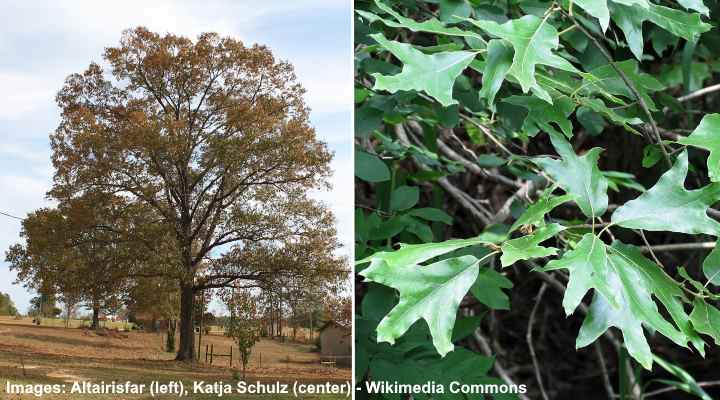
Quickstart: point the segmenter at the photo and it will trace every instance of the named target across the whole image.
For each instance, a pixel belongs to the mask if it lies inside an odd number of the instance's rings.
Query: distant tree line
[[[18,311],[14,303],[11,299],[9,294],[4,293],[0,292],[0,315],[8,316],[14,316],[18,314]]]

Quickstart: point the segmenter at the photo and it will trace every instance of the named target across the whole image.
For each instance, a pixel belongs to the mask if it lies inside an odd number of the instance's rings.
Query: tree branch
[[[653,134],[657,143],[660,147],[666,162],[669,168],[672,168],[672,163],[668,153],[664,145],[657,125],[646,103],[637,89],[627,76],[616,64],[612,56],[600,41],[590,32],[580,24],[577,21],[572,15],[563,11],[563,14],[569,18],[573,23],[584,35],[590,39],[608,61],[611,66],[620,77],[633,94],[648,120]]]

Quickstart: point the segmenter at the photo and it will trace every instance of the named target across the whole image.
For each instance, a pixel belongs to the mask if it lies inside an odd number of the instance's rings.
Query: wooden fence
[[[223,358],[227,358],[229,367],[232,368],[234,359],[233,346],[229,346],[229,350],[228,353],[216,353],[214,350],[214,344],[205,344],[205,355],[204,359],[206,364],[213,365],[214,359],[218,357]],[[262,353],[258,353],[258,368],[262,368]],[[200,358],[201,350],[198,348],[198,361]],[[236,353],[236,358],[240,363],[239,353]]]

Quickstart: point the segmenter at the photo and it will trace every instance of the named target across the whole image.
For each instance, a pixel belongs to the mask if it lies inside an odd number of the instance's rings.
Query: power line
[[[6,216],[12,218],[20,220],[23,220],[23,218],[19,217],[16,216],[2,211],[0,211],[0,215]]]

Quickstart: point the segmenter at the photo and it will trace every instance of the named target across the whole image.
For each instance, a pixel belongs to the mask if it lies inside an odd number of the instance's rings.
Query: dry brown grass
[[[130,330],[134,324],[124,322],[104,321],[100,320],[100,326],[111,329]],[[11,324],[25,325],[32,324],[32,317],[24,317],[17,319],[14,317],[10,317],[0,316],[0,320],[4,323]],[[42,326],[62,327],[66,327],[66,321],[61,318],[42,318]],[[68,327],[73,328],[89,327],[92,322],[88,320],[70,319],[68,322]]]
[[[289,340],[301,343],[313,344],[318,337],[319,333],[316,331],[311,335],[310,329],[302,327],[297,328],[295,333],[295,337],[293,338],[293,327],[282,327],[282,334]],[[209,327],[211,334],[219,335],[223,335],[224,329],[220,326],[213,325]]]
[[[173,361],[174,354],[164,352],[164,337],[161,333],[126,332],[126,337],[115,336],[98,336],[86,330],[38,326],[26,322],[0,317],[0,376],[16,382],[39,383],[53,383],[77,380],[107,381],[116,380],[142,382],[157,380],[187,380],[230,381],[232,374],[227,358],[215,357],[213,365],[207,365],[202,362],[194,365]],[[320,365],[318,354],[311,352],[311,345],[284,343],[263,339],[254,347],[248,371],[248,380],[272,381],[339,382],[349,380],[351,371],[347,369],[328,368]],[[228,353],[231,339],[223,336],[209,335],[203,337],[203,362],[205,344],[212,344],[216,353]],[[234,367],[238,369],[237,352],[234,351]],[[0,391],[0,399],[5,399],[2,395],[4,387]],[[26,365],[23,375],[22,364]]]

